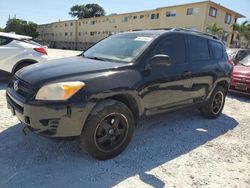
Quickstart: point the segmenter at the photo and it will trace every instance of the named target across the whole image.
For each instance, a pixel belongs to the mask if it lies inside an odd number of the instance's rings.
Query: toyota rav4
[[[232,67],[228,62],[228,58],[223,42],[211,35],[189,30],[175,28],[170,30],[158,30],[136,31],[117,34],[106,38],[84,52],[79,56],[51,61],[47,63],[32,65],[17,72],[7,87],[7,98],[8,106],[21,122],[33,132],[43,136],[56,138],[61,137],[80,137],[80,146],[84,146],[90,155],[101,160],[112,158],[121,153],[128,145],[132,137],[136,123],[141,116],[146,116],[190,106],[195,106],[200,109],[202,115],[208,118],[216,118],[221,114],[229,86]]]

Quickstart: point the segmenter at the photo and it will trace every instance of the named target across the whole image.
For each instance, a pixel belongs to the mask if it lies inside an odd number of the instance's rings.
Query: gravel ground
[[[105,161],[97,161],[93,159],[85,152],[79,152],[78,141],[57,141],[44,138],[30,133],[25,136],[22,132],[22,126],[16,118],[11,115],[10,111],[6,108],[5,91],[6,84],[1,83],[0,89],[0,186],[5,188],[14,187],[34,188],[61,187],[155,187],[230,187],[250,188],[250,182],[250,98],[233,95],[229,95],[226,100],[226,104],[222,114],[217,120],[209,120],[202,118],[197,110],[186,110],[154,116],[147,118],[141,119],[136,129],[132,141],[126,150],[119,156],[114,159]]]

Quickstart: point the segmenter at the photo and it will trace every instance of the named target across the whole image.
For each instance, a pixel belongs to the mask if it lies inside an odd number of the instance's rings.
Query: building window
[[[216,17],[217,13],[217,9],[213,7],[210,7],[209,12],[209,16],[214,17]]]
[[[74,35],[72,34],[74,33],[70,32],[70,36]]]
[[[93,36],[94,36],[94,32],[90,32],[90,35]]]
[[[79,22],[79,26],[81,26],[81,22]]]
[[[68,36],[68,34],[69,33],[65,32],[65,36]]]
[[[231,22],[232,16],[230,14],[226,13],[225,18],[225,23],[227,24],[231,24]]]
[[[155,14],[151,14],[151,19],[159,19],[159,13]]]
[[[122,22],[128,22],[128,17],[123,17],[122,20]]]
[[[73,26],[73,23],[70,23],[70,26]]]
[[[140,19],[143,19],[144,17],[144,15],[140,15]]]
[[[133,19],[137,19],[137,16],[133,16]]]
[[[109,22],[111,23],[115,23],[115,19],[110,19]]]
[[[199,9],[197,8],[188,8],[187,11],[187,15],[193,15],[199,12]]]
[[[78,35],[81,36],[81,32],[79,32]]]
[[[176,11],[167,11],[166,13],[166,17],[172,17],[176,16]]]
[[[65,25],[66,28],[68,26],[66,22]]]

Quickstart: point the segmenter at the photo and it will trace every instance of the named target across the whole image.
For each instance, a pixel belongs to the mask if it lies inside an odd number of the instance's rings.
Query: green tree
[[[37,24],[23,20],[15,18],[8,20],[5,28],[4,31],[9,32],[15,32],[17,34],[26,35],[30,36],[34,38],[38,37],[39,33],[37,31]]]
[[[250,36],[250,22],[246,20],[244,22],[240,23],[236,23],[232,25],[233,30],[233,34],[236,35],[236,39],[240,42],[241,45],[242,39],[248,40],[247,41],[247,47],[249,46]]]
[[[207,31],[212,34],[217,36],[221,36],[221,33],[222,35],[224,31],[223,28],[219,27],[215,22],[214,24],[207,27]]]
[[[77,17],[78,19],[87,18],[98,17],[103,16],[105,15],[105,11],[104,10],[100,5],[96,4],[88,4],[84,5],[85,4],[81,5],[75,5],[72,7],[71,8],[69,14],[73,17]]]
[[[3,32],[5,30],[1,28],[0,27],[0,32]]]
[[[250,43],[250,24],[248,24],[246,28],[246,30],[244,34],[243,35],[247,41],[247,43],[246,47],[248,48]]]

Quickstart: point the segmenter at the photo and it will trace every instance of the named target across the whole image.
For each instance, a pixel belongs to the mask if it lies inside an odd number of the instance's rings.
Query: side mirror
[[[167,55],[161,54],[157,54],[159,55],[155,55],[151,58],[150,65],[153,66],[164,66],[162,67],[166,66],[170,66],[171,65],[171,61],[169,56]]]

